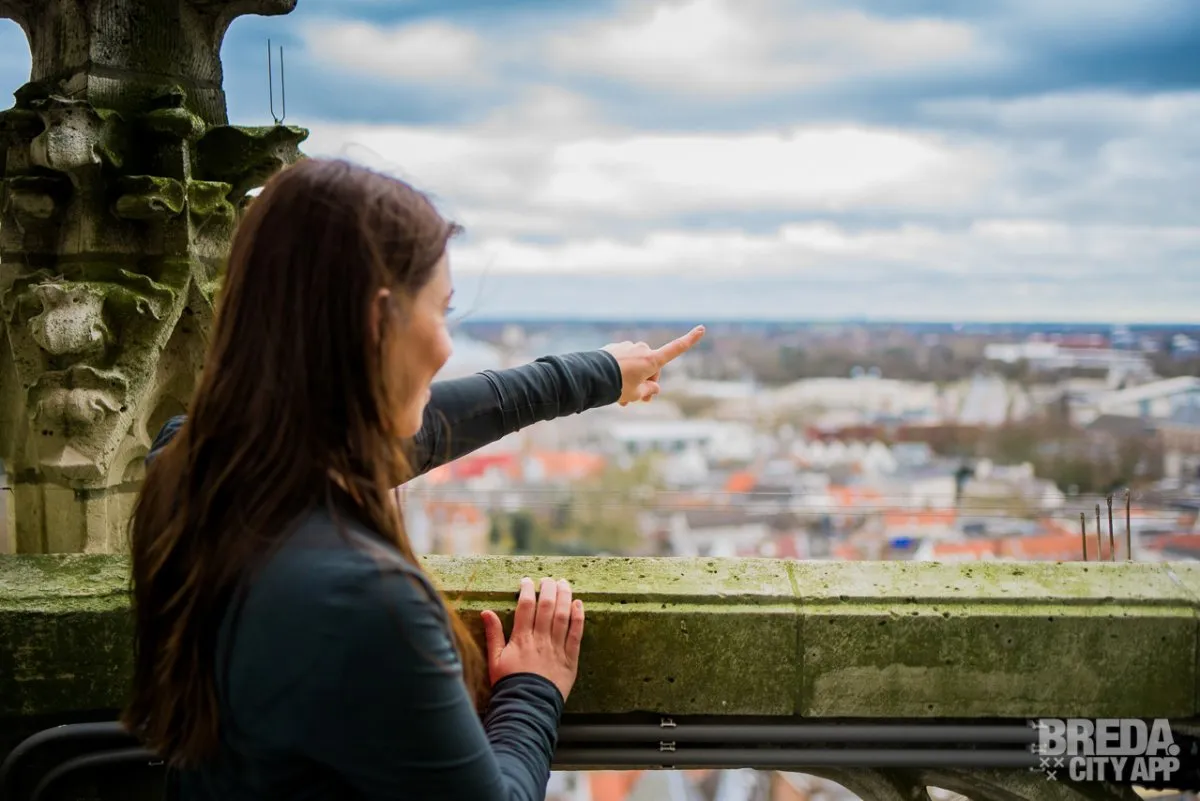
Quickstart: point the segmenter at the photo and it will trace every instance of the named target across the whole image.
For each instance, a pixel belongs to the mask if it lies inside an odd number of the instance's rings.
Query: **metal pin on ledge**
[[[1110,546],[1110,561],[1116,561],[1116,555],[1113,520],[1113,497],[1110,493],[1107,498],[1108,516],[1109,548]]]
[[[1133,561],[1133,555],[1131,517],[1131,491],[1127,488],[1125,497],[1126,506],[1125,510],[1126,514],[1126,557],[1127,561]]]
[[[1082,550],[1082,555],[1084,563],[1088,561],[1087,537],[1086,526],[1086,514],[1080,511],[1081,538]]]
[[[1100,504],[1096,504],[1095,510],[1097,538],[1098,547],[1097,552],[1097,561],[1103,561],[1103,536],[1101,518],[1101,508]]]

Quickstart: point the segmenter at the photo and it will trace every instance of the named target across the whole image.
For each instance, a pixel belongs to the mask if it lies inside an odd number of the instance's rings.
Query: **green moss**
[[[199,218],[203,218],[216,215],[233,218],[235,211],[233,206],[226,198],[232,188],[228,183],[193,180],[188,183],[188,201],[190,213]]]
[[[117,187],[119,195],[114,206],[114,213],[120,218],[143,220],[159,219],[179,214],[183,210],[186,194],[183,183],[174,179],[156,176],[139,175],[120,177]]]
[[[78,293],[90,293],[103,298],[106,311],[114,320],[127,320],[133,317],[145,315],[157,320],[162,319],[167,309],[175,300],[177,291],[173,286],[155,280],[147,275],[130,271],[120,264],[112,264],[108,270],[102,265],[91,265],[89,271],[94,276],[93,280],[71,282],[72,291]],[[33,286],[56,283],[47,271],[38,271],[15,280],[10,291],[5,297],[5,311],[9,315],[18,304],[26,304],[32,313],[40,312],[41,302],[33,294]],[[173,265],[170,260],[163,260],[167,280],[173,278],[170,274]],[[174,280],[183,280],[182,286],[186,286],[186,260],[183,276],[175,276]]]
[[[128,608],[128,558],[124,556],[83,554],[51,554],[44,555],[0,556],[0,612],[25,611],[60,612],[67,611],[105,611]]]
[[[204,133],[206,126],[203,120],[197,115],[183,108],[165,108],[150,112],[143,116],[141,121],[144,128],[154,133],[189,140],[196,139]]]
[[[491,608],[510,620],[520,577],[568,577],[588,611],[581,674],[569,706],[572,712],[617,713],[804,715],[816,717],[1022,717],[1039,715],[1189,717],[1196,713],[1199,568],[1156,564],[1011,564],[801,563],[759,559],[489,558],[430,557],[423,561],[480,637],[479,610]],[[119,700],[129,679],[126,559],[115,556],[0,556],[0,677],[0,713],[48,713]]]
[[[248,191],[263,184],[275,172],[300,158],[299,145],[308,137],[308,131],[302,128],[281,126],[260,127],[217,126],[209,130],[196,144],[196,176],[201,179],[231,184],[229,199],[236,202]]]

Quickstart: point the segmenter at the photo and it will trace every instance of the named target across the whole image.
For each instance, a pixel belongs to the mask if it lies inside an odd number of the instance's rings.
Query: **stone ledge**
[[[655,712],[678,715],[765,715],[846,718],[1194,717],[1197,713],[1200,568],[1182,564],[810,562],[765,560],[496,557],[428,557],[430,571],[480,630],[474,612],[489,607],[509,616],[520,577],[568,577],[587,606],[588,622],[581,675],[567,711],[578,713]],[[0,718],[119,707],[128,686],[130,666],[125,557],[102,555],[0,556]]]

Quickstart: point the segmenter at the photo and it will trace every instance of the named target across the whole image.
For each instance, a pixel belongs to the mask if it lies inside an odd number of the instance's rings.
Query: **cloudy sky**
[[[1200,321],[1200,2],[1185,0],[644,0],[569,3],[550,0],[304,0],[290,17],[239,19],[223,47],[231,118],[249,124],[268,122],[266,38],[286,45],[288,122],[312,128],[307,153],[349,157],[401,175],[432,194],[469,232],[452,251],[462,298],[459,310],[481,318],[514,315],[712,319],[729,316],[959,320]],[[15,89],[28,75],[28,52],[12,23],[0,23],[0,90]]]

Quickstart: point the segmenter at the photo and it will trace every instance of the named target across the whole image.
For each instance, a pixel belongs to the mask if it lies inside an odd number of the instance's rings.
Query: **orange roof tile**
[[[426,506],[426,511],[430,518],[437,522],[450,522],[472,524],[478,524],[484,522],[486,515],[478,506],[469,503],[446,501],[427,501]]]
[[[884,527],[932,527],[953,525],[957,518],[955,510],[925,510],[923,511],[899,511],[889,512],[884,515]]]
[[[946,542],[933,544],[932,553],[935,560],[942,558],[951,557],[971,556],[978,559],[988,556],[996,556],[999,549],[999,543],[991,540],[970,540],[961,542]]]
[[[451,464],[444,464],[433,469],[424,474],[422,481],[430,485],[439,485],[449,483],[455,478]]]
[[[588,774],[592,801],[625,801],[644,771],[596,771]]]
[[[848,507],[877,505],[883,499],[879,492],[868,488],[833,485],[828,488],[828,492],[838,507]]]
[[[726,492],[737,493],[747,493],[753,490],[757,484],[757,478],[752,472],[746,471],[733,473],[728,479],[724,487]]]
[[[607,463],[606,458],[600,454],[583,451],[545,451],[533,453],[532,458],[538,461],[547,476],[576,480],[591,477],[603,471]]]
[[[1009,558],[1043,561],[1073,561],[1082,559],[1082,544],[1079,532],[1068,534],[1055,534],[1007,538],[1002,541],[1001,554]],[[1089,559],[1097,559],[1097,544],[1094,534],[1088,537]],[[1106,536],[1101,551],[1101,557],[1107,559],[1110,554]]]
[[[1040,526],[1045,533],[1049,535],[1071,535],[1078,536],[1079,532],[1078,526],[1070,525],[1064,521],[1053,518],[1044,518],[1039,520]]]
[[[837,559],[852,561],[858,560],[862,558],[862,550],[856,546],[848,544],[837,544],[831,549],[832,555]]]

